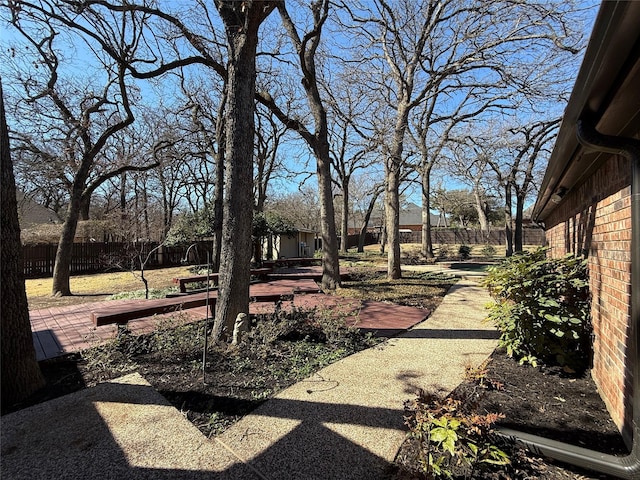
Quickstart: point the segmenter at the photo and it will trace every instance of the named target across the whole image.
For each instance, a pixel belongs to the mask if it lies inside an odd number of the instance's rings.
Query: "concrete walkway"
[[[247,416],[217,438],[207,439],[147,383],[136,374],[2,417],[2,476],[14,479],[88,478],[101,479],[291,479],[381,479],[405,437],[403,422],[403,401],[414,397],[417,389],[451,391],[463,380],[465,366],[476,366],[490,355],[497,343],[495,330],[482,322],[486,315],[484,307],[490,300],[485,290],[472,280],[464,280],[453,287],[442,303],[428,319],[378,347],[355,354],[322,370],[312,377],[288,388]]]

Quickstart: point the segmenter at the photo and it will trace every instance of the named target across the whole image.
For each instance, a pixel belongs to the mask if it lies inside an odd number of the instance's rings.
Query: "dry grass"
[[[421,307],[431,310],[437,306],[446,292],[457,280],[442,274],[410,272],[405,272],[402,279],[394,280],[389,280],[385,274],[372,271],[368,273],[362,272],[352,280],[342,282],[342,286],[336,290],[335,294],[342,297],[376,301],[391,302],[402,305]]]
[[[112,272],[100,274],[72,276],[70,280],[70,286],[74,296],[57,298],[51,297],[52,285],[52,278],[27,279],[25,283],[30,309],[46,308],[54,306],[62,306],[104,300],[114,294],[129,291],[144,290],[144,285],[139,276],[127,271],[128,272]],[[145,277],[148,281],[150,289],[163,289],[176,286],[171,280],[176,277],[191,275],[187,266],[152,270],[145,271]]]

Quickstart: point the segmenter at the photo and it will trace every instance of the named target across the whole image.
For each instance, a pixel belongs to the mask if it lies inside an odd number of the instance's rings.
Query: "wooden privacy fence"
[[[472,245],[506,245],[506,233],[504,229],[493,229],[488,232],[483,232],[479,229],[449,228],[434,228],[432,231],[432,242],[436,244],[444,244],[453,245],[457,244]],[[545,241],[545,237],[544,230],[537,228],[523,228],[523,245],[544,245]],[[421,242],[421,232],[414,232],[418,234],[416,242]]]
[[[112,270],[128,270],[140,268],[140,257],[144,260],[154,248],[144,268],[151,268],[175,266],[181,265],[186,253],[188,246],[171,247],[163,246],[157,248],[159,244],[154,242],[146,243],[94,242],[92,243],[73,243],[72,258],[70,269],[72,275],[76,274],[97,273]],[[53,275],[57,245],[28,245],[23,247],[24,261],[24,274],[26,278],[47,277]],[[189,250],[188,264],[206,263],[206,250],[211,246],[210,242],[196,242],[196,246]]]
[[[431,236],[433,244],[461,245],[506,245],[506,234],[504,229],[493,229],[488,232],[482,232],[480,229],[468,228],[437,227],[431,229]],[[523,243],[526,245],[545,245],[545,235],[543,230],[539,228],[523,228]],[[422,234],[421,227],[413,227],[400,229],[400,239],[401,243],[421,243],[422,239]],[[378,232],[368,232],[364,245],[370,245],[375,243],[379,243],[380,235]],[[348,249],[357,246],[358,242],[358,235],[348,235]]]

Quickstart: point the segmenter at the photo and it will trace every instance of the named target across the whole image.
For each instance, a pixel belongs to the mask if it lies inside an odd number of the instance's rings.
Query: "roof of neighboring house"
[[[572,92],[533,212],[533,220],[543,222],[556,206],[552,199],[556,193],[561,195],[553,199],[558,201],[563,195],[589,178],[608,156],[604,154],[585,149],[577,140],[577,121],[581,118],[591,118],[600,133],[617,136],[633,136],[639,131],[640,123],[640,33],[640,2],[606,1],[601,5],[587,49]]]
[[[320,232],[316,230],[302,227],[294,227],[294,232],[297,233],[307,233],[320,234]],[[289,232],[274,232],[279,235],[283,234],[287,234]]]
[[[408,202],[404,208],[401,208],[399,221],[400,225],[418,225],[422,224],[422,207],[414,203]],[[439,217],[438,215],[430,214],[431,224],[434,225],[438,222]]]
[[[56,223],[60,223],[60,221],[52,211],[40,205],[25,197],[24,193],[18,190],[16,194],[18,210],[19,220],[21,228],[33,225]]]
[[[410,202],[403,207],[401,206],[399,222],[400,226],[415,225],[422,225],[422,207],[414,203]],[[384,217],[377,216],[371,218],[370,225],[377,228],[385,222]],[[440,219],[440,223],[444,223],[438,215],[430,214],[431,225],[433,226],[437,225]]]

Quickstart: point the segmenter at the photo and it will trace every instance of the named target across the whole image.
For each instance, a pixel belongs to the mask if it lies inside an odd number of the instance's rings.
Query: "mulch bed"
[[[490,359],[482,378],[482,384],[477,380],[469,380],[459,386],[451,395],[457,398],[477,400],[478,413],[499,412],[506,416],[496,425],[533,434],[608,454],[627,455],[628,451],[600,396],[588,371],[579,376],[572,376],[555,367],[534,367],[520,365],[501,350],[496,350]],[[511,451],[512,466],[490,473],[485,471],[472,478],[479,480],[483,479],[596,480],[610,479],[611,477],[535,457],[520,450]],[[396,469],[393,478],[397,480],[420,479],[415,441],[408,439],[402,447],[396,459]]]

